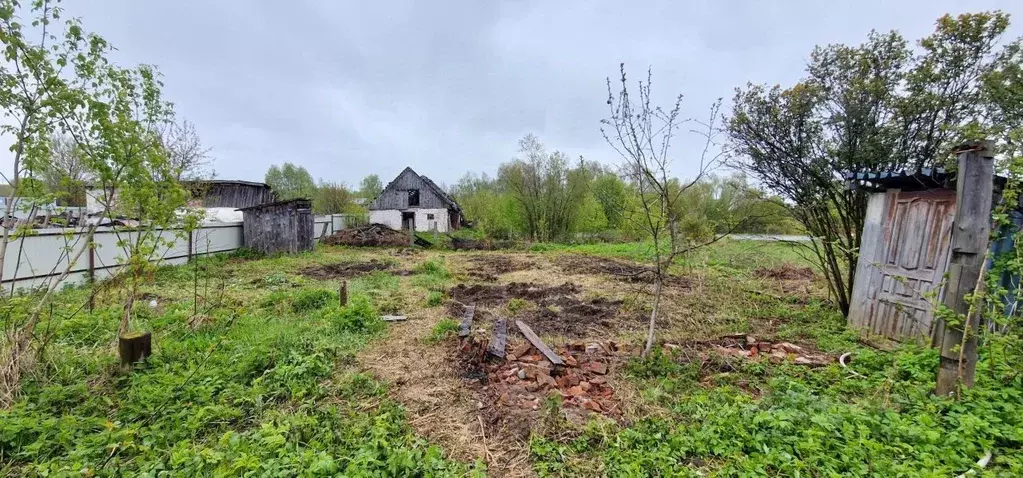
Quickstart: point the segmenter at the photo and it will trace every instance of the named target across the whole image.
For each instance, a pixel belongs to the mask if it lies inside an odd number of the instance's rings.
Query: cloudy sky
[[[911,40],[931,32],[934,20],[945,13],[999,9],[1014,14],[1013,37],[1023,34],[1023,3],[1018,0],[834,1],[780,1],[550,2],[428,1],[65,0],[66,12],[81,18],[88,29],[102,34],[118,48],[114,59],[123,64],[152,63],[165,74],[165,94],[181,116],[193,122],[206,145],[211,146],[219,178],[261,180],[269,165],[289,161],[305,166],[314,177],[354,184],[367,174],[379,173],[385,182],[407,165],[441,182],[452,183],[468,171],[492,172],[516,153],[518,138],[533,132],[550,148],[608,163],[618,160],[599,134],[599,120],[607,113],[605,77],[616,74],[619,62],[625,62],[635,79],[652,66],[655,92],[665,100],[680,92],[685,95],[685,115],[703,117],[716,97],[730,98],[734,88],[747,82],[789,84],[798,78],[814,44],[860,42],[871,29],[900,31]],[[685,175],[694,155],[680,147],[676,152],[676,174]]]

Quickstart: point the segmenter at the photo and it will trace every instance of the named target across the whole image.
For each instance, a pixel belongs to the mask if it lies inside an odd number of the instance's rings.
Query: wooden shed
[[[277,200],[276,194],[271,190],[270,186],[264,183],[236,180],[192,180],[182,182],[183,186],[190,192],[192,198],[189,202],[190,206],[212,208],[218,207],[245,208],[272,202]]]
[[[243,242],[245,247],[267,254],[284,253],[293,253],[312,250],[314,245],[313,232],[314,219],[311,213],[311,200],[299,198],[253,206],[239,209],[243,212]]]
[[[943,328],[934,317],[935,305],[946,302],[946,290],[953,282],[959,294],[973,290],[976,278],[962,279],[949,266],[956,254],[969,254],[983,261],[984,253],[989,250],[997,254],[1006,248],[1003,241],[988,242],[987,233],[975,240],[980,244],[977,251],[968,251],[965,246],[955,244],[955,219],[957,211],[957,183],[955,174],[940,168],[925,168],[917,171],[871,172],[854,172],[846,175],[849,187],[867,191],[868,199],[866,215],[861,237],[860,254],[855,270],[854,286],[848,319],[851,327],[896,340],[940,344]],[[962,211],[963,221],[986,222],[977,230],[990,229],[992,204],[999,202],[1006,179],[992,175],[989,169],[986,177],[994,186],[986,190],[991,196],[980,200],[987,217],[982,219],[972,212],[972,207]],[[1023,215],[1012,214],[1018,228]],[[1018,282],[1019,278],[1006,277],[1003,281]]]

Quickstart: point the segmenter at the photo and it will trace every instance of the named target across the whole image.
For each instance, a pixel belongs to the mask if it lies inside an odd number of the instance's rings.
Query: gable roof
[[[422,180],[424,184],[438,196],[448,207],[460,212],[461,212],[461,208],[454,199],[435,183],[427,177],[416,173],[412,168],[408,166],[403,170],[383,188],[382,192],[391,189],[397,179],[406,172],[409,172]]]

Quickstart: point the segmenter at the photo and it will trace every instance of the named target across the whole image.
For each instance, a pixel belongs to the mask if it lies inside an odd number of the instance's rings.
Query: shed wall
[[[396,230],[401,230],[401,212],[398,210],[376,210],[370,211],[370,222],[384,225]]]
[[[313,250],[313,227],[314,219],[308,206],[294,203],[285,204],[268,206],[244,211],[243,228],[244,241],[245,247],[267,254],[280,253],[292,253]]]

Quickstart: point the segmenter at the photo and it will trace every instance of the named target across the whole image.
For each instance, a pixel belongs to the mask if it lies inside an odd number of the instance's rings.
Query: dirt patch
[[[816,276],[810,267],[799,267],[788,264],[784,264],[780,266],[771,268],[762,267],[754,270],[754,275],[757,277],[778,280],[811,280]]]
[[[595,256],[566,254],[558,257],[556,264],[563,272],[575,274],[600,274],[609,275],[621,280],[630,281],[649,281],[651,274],[650,269],[637,264]]]
[[[539,335],[555,335],[576,338],[593,336],[605,333],[610,330],[621,331],[643,323],[643,316],[619,318],[623,301],[600,297],[580,300],[576,295],[582,290],[578,285],[570,283],[549,287],[531,283],[511,283],[506,285],[470,285],[461,284],[449,290],[449,296],[456,302],[452,304],[456,309],[461,304],[475,304],[482,307],[494,307],[504,305],[514,298],[530,302],[528,306],[508,312],[509,318],[525,320]],[[455,316],[459,313],[452,309]],[[483,311],[483,316],[490,315]]]
[[[312,266],[299,270],[300,274],[306,277],[319,280],[325,280],[354,277],[367,274],[375,271],[388,270],[392,267],[392,263],[380,261],[374,259],[367,262],[347,262]]]
[[[506,285],[472,285],[460,284],[449,290],[449,296],[453,299],[464,304],[476,303],[478,305],[494,305],[506,303],[509,299],[522,299],[536,302],[545,299],[574,294],[581,291],[578,285],[567,282],[559,286],[545,286],[533,283],[524,283],[514,282]]]
[[[635,263],[596,256],[567,254],[558,257],[555,264],[561,271],[570,274],[589,274],[609,276],[620,281],[632,283],[652,283],[653,277],[653,271],[647,266]],[[666,275],[665,280],[665,285],[676,288],[688,289],[692,287],[689,278],[675,275]]]
[[[509,273],[529,269],[535,267],[535,263],[528,261],[519,261],[505,255],[481,255],[468,258],[468,262],[471,264],[472,268],[468,273],[469,277],[485,282],[492,282],[496,281],[498,276]]]

